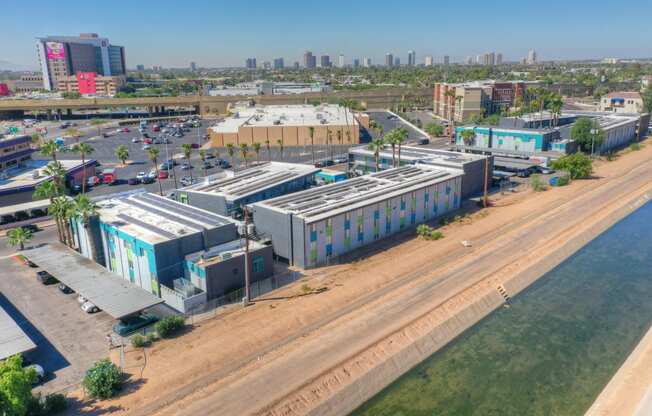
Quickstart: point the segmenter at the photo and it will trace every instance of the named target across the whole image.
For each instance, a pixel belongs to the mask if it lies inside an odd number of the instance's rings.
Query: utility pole
[[[245,263],[245,296],[243,300],[243,306],[248,306],[251,300],[250,293],[250,270],[249,247],[248,220],[248,211],[245,205],[243,209],[244,217],[244,227],[245,249],[244,259]]]
[[[598,130],[594,128],[590,130],[591,135],[592,135],[591,154],[591,159],[595,158],[594,157],[594,146],[595,138],[598,133]]]
[[[484,208],[488,207],[488,169],[489,165],[488,161],[488,157],[486,157],[485,160],[485,170],[484,185],[484,189],[483,204]]]

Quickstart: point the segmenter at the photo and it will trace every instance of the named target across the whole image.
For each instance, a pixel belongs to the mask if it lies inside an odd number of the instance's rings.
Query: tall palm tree
[[[89,196],[83,195],[78,195],[74,200],[74,214],[75,218],[81,220],[83,226],[85,230],[85,233],[88,238],[89,247],[92,260],[97,262],[98,258],[97,246],[96,245],[90,229],[90,220],[98,215],[98,208],[96,204],[90,200]],[[156,148],[151,148],[151,150]]]
[[[55,197],[56,197],[60,194],[62,190],[58,188],[57,183],[52,180],[47,181],[43,182],[37,186],[33,194],[33,199],[37,200],[42,199],[48,199],[51,205]],[[59,217],[55,217],[53,214],[56,223],[60,243],[64,241],[64,236]]]
[[[53,162],[57,163],[57,153],[61,151],[62,150],[62,146],[58,144],[54,141],[52,140],[47,140],[41,147],[40,151],[42,155],[47,156],[51,156],[53,160]]]
[[[204,174],[204,176],[207,176],[206,161],[206,153],[207,153],[205,149],[200,149],[198,152],[200,159],[202,162],[202,167]]]
[[[268,137],[265,141],[266,149],[269,163],[270,161],[271,163],[271,154],[270,141]]]
[[[330,158],[332,161],[333,157],[332,137],[332,133],[330,129],[328,127],[327,130],[327,136],[326,140],[327,144],[327,149],[331,150],[329,152]]]
[[[121,161],[123,166],[126,164],[126,161],[129,157],[129,151],[127,146],[125,145],[119,145],[115,150],[115,154],[117,158]]]
[[[396,167],[396,147],[397,143],[396,136],[396,131],[393,129],[388,132],[384,137],[384,139],[385,143],[390,145],[392,149],[392,167]]]
[[[252,144],[252,148],[256,156],[256,163],[259,164],[259,157],[261,146],[261,144],[257,142],[256,142]]]
[[[245,166],[246,169],[248,166],[248,159],[247,159],[249,148],[247,144],[246,143],[242,143],[239,147],[239,151]]]
[[[80,155],[82,162],[82,168],[83,166],[82,174],[82,194],[85,193],[87,180],[86,175],[86,168],[85,163],[87,155],[91,155],[94,151],[93,147],[87,143],[78,143],[73,146],[72,151]]]
[[[148,149],[148,156],[150,160],[153,164],[155,169],[157,178],[159,177],[159,170],[157,161],[160,153],[159,149],[155,147],[152,147]],[[163,194],[162,187],[162,183],[160,179],[158,179],[159,189],[161,197]]]
[[[192,182],[193,177],[192,172],[192,166],[190,158],[191,157],[192,149],[192,145],[188,143],[184,143],[183,145],[182,143],[182,150],[185,158],[189,167],[190,177]]]
[[[21,227],[8,230],[6,234],[8,238],[8,245],[12,247],[19,246],[19,250],[23,251],[25,247],[25,243],[32,239],[33,235],[32,231],[28,229]]]
[[[236,170],[234,158],[235,150],[234,146],[232,143],[228,143],[227,145],[226,143],[226,149],[228,156],[229,156],[233,171],[235,172]]]
[[[48,213],[55,218],[58,224],[60,224],[62,236],[62,242],[68,246],[73,247],[74,243],[72,236],[70,221],[72,214],[72,209],[73,209],[71,201],[66,197],[61,196],[54,198],[51,204],[48,208]]]
[[[384,144],[385,146],[384,140],[380,138],[377,138],[372,140],[368,147],[369,150],[373,151],[375,162],[375,169],[377,173],[380,169],[380,152],[385,149],[384,148]]]
[[[345,133],[347,137],[347,141],[350,145],[352,143],[351,134],[351,133],[348,129]]]
[[[311,146],[312,162],[314,166],[315,161],[314,142],[314,136],[315,128],[311,126],[310,128],[309,126],[309,134],[311,142]]]
[[[398,148],[398,153],[397,151],[398,156],[397,161],[397,167],[400,167],[401,163],[401,151],[403,143],[406,141],[409,135],[408,131],[404,128],[397,128],[395,134],[395,141]]]
[[[278,139],[277,142],[277,143],[279,147],[280,157],[281,161],[283,160],[284,144],[282,139]]]
[[[59,161],[55,162],[51,162],[42,170],[46,175],[50,176],[57,186],[57,191],[62,191],[64,185],[66,173],[66,170]]]

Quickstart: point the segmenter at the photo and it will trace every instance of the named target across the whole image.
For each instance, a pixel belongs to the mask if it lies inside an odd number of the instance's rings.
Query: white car
[[[143,171],[139,172],[138,173],[136,176],[136,179],[140,180],[138,181],[143,181],[141,180],[147,176],[147,174]]]
[[[79,294],[77,298],[77,300],[79,304],[83,304],[87,302],[87,299],[80,294]]]
[[[140,141],[141,140],[137,137],[133,137],[135,138],[132,138],[132,143],[139,143]]]
[[[156,179],[157,178],[157,174],[156,170],[152,169],[152,171],[151,169],[147,176],[152,179]]]
[[[101,310],[99,308],[89,301],[87,301],[81,305],[81,309],[87,313],[91,314],[94,313],[98,312]]]

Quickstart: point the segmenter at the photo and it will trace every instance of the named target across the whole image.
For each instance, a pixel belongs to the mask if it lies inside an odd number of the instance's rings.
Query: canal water
[[[652,324],[652,203],[648,203],[609,229],[513,299],[511,307],[497,310],[392,384],[354,412],[355,416],[515,415],[583,415]]]

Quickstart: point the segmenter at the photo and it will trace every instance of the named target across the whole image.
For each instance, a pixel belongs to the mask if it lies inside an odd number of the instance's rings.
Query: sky
[[[135,68],[136,64],[187,67],[191,61],[205,67],[242,66],[247,57],[256,57],[260,66],[263,61],[283,56],[287,65],[300,60],[304,50],[311,50],[315,55],[329,54],[334,62],[339,54],[345,54],[347,64],[355,57],[370,57],[373,63],[382,63],[385,53],[392,52],[406,63],[408,50],[416,50],[418,64],[427,55],[438,57],[449,55],[453,61],[461,61],[467,56],[491,51],[502,52],[505,60],[519,60],[534,48],[541,59],[582,59],[612,57],[652,57],[652,26],[649,22],[652,0],[549,0],[545,1],[515,0],[416,1],[356,0],[301,1],[285,0],[248,1],[244,0],[136,0],[124,1],[68,0],[61,2],[50,0],[0,0],[0,59],[28,69],[38,67],[34,43],[35,37],[51,35],[74,35],[84,32],[93,32],[109,38],[111,43],[125,47],[128,68]]]

